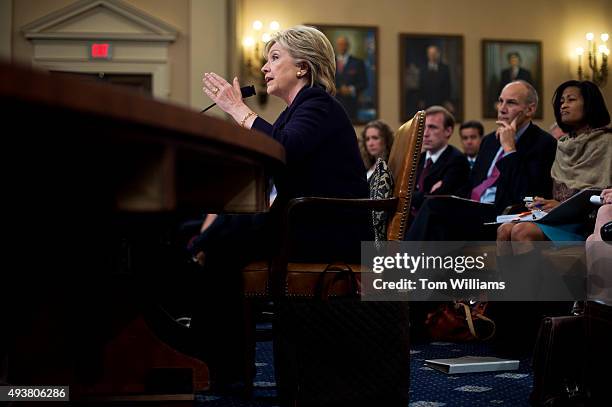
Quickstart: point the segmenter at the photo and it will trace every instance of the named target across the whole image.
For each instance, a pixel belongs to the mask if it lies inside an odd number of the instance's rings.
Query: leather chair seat
[[[291,297],[314,297],[317,283],[320,275],[328,265],[321,263],[288,263],[287,267],[286,282],[284,289],[284,295]],[[268,262],[253,262],[243,269],[243,286],[245,298],[260,298],[269,296],[268,276],[269,278]],[[334,285],[330,293],[331,296],[343,296],[347,294],[349,287],[341,281]],[[356,273],[357,281],[361,281],[360,273],[362,272],[362,264],[347,264]],[[333,279],[333,271],[326,278]]]

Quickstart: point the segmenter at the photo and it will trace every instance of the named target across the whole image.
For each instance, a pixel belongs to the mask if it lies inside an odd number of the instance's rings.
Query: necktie
[[[428,158],[419,177],[417,184],[418,188],[419,191],[423,192],[424,186],[424,181],[429,172],[429,170],[433,162],[431,158]]]
[[[424,186],[424,182],[425,178],[428,174],[431,166],[432,166],[433,162],[430,157],[428,158],[421,172],[417,181],[417,190],[423,192]],[[411,209],[411,215],[415,218],[418,211],[414,206],[413,206]]]
[[[344,68],[344,60],[341,58],[340,57],[337,61],[337,70],[338,72],[342,72]]]
[[[481,198],[485,191],[494,184],[497,180],[500,174],[498,169],[496,165],[494,165],[491,175],[487,178],[480,184],[473,188],[471,195],[471,199],[479,202]],[[496,163],[503,157],[504,153],[499,154],[495,162]]]

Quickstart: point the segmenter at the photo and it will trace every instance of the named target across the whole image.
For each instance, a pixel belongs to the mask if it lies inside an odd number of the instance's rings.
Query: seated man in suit
[[[475,163],[479,151],[482,138],[484,134],[484,127],[479,121],[471,120],[463,123],[460,127],[460,137],[462,146],[471,171]]]
[[[492,221],[508,206],[521,203],[524,196],[550,196],[552,185],[550,172],[556,150],[556,140],[547,133],[531,122],[538,105],[538,96],[536,90],[527,82],[521,80],[510,83],[503,88],[498,100],[498,129],[483,138],[478,156],[470,175],[471,191],[471,201],[465,201],[431,198],[425,201],[406,235],[406,240],[495,240],[495,229],[482,228],[483,222]]]
[[[426,195],[436,194],[441,195],[467,195],[467,189],[469,178],[469,165],[464,155],[456,148],[448,144],[454,128],[455,120],[452,114],[442,106],[431,106],[426,111],[426,116],[423,140],[423,147],[424,151],[421,155],[416,175],[417,183],[412,198],[412,214],[415,215],[425,199]]]

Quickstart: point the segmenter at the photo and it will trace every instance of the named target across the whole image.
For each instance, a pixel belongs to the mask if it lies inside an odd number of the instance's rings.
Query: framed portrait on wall
[[[482,57],[483,75],[482,79],[483,101],[483,110],[482,114],[484,118],[497,118],[496,103],[502,88],[508,83],[514,80],[525,80],[534,86],[542,101],[542,49],[541,42],[537,41],[495,40],[483,39],[482,44]],[[542,104],[541,101],[536,112],[535,118],[542,118]]]
[[[355,26],[333,25],[305,24],[315,27],[323,32],[333,45],[336,56],[336,97],[345,108],[353,124],[364,124],[379,117],[378,90],[378,28],[371,26]]]
[[[437,105],[444,106],[453,114],[458,122],[463,121],[464,105],[464,88],[463,37],[459,35],[400,34],[400,93],[401,103],[400,118],[402,122],[409,120],[419,110],[423,110],[430,106]]]

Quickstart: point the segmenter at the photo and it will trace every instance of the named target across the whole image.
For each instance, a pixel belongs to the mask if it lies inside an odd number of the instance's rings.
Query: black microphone
[[[241,92],[241,97],[244,98],[242,99],[247,98],[257,94],[256,93],[254,85],[248,85],[240,88]],[[216,105],[216,103],[214,103],[202,110],[200,113],[204,113],[205,112]]]

